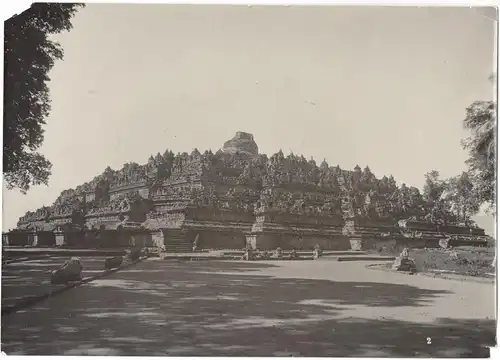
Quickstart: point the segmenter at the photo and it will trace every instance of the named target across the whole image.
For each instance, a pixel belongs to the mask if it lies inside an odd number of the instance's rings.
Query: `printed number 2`
[[[425,339],[427,340],[427,344],[431,344],[431,339],[432,338],[428,337]]]

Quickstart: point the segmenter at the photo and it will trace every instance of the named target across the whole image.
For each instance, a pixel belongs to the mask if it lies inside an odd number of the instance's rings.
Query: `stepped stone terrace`
[[[210,150],[200,153],[196,148],[189,154],[185,152],[176,155],[168,150],[162,155],[151,156],[146,164],[128,163],[119,170],[106,169],[92,180],[73,189],[64,190],[51,206],[40,208],[21,217],[15,230],[3,236],[4,245],[64,246],[73,247],[117,247],[134,245],[165,246],[168,251],[191,251],[194,242],[199,249],[240,249],[247,246],[262,249],[285,249],[309,250],[317,245],[327,250],[372,249],[389,246],[436,247],[443,238],[458,244],[486,244],[485,232],[470,222],[460,223],[454,215],[443,210],[441,203],[426,203],[416,187],[398,186],[392,176],[377,179],[368,167],[345,170],[324,161],[318,166],[314,160],[292,154],[285,156],[281,150],[269,157],[259,153],[253,135],[238,131],[215,155]]]

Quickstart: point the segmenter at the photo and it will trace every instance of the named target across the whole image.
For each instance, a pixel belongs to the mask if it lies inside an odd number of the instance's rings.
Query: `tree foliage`
[[[50,80],[48,74],[56,60],[63,59],[63,50],[59,44],[49,39],[49,35],[72,29],[71,19],[75,13],[84,4],[54,3],[35,3],[28,10],[5,21],[4,54],[4,134],[3,173],[6,184],[9,189],[18,188],[25,193],[31,185],[46,184],[51,173],[51,164],[44,156],[37,152],[43,141],[45,120],[50,112],[50,104],[49,91],[47,84]]]
[[[495,101],[475,101],[466,110],[466,116],[463,122],[464,127],[470,131],[471,135],[462,141],[462,145],[469,153],[467,164],[469,168],[469,174],[474,185],[477,195],[482,202],[488,204],[491,211],[495,213],[495,189],[496,185],[495,170],[496,143],[497,107]],[[496,80],[496,75],[493,75],[489,80]]]
[[[423,200],[429,204],[433,204],[439,200],[446,187],[445,181],[439,179],[440,175],[438,171],[434,170],[425,174],[425,182],[423,190]]]
[[[474,186],[474,184],[468,172],[463,172],[462,174],[446,180],[445,185],[445,190],[442,194],[440,199],[444,201],[446,210],[453,214],[457,221],[464,224],[469,224],[472,216],[476,214],[479,210],[482,202],[478,193]]]
[[[483,202],[468,171],[457,176],[449,178],[445,180],[441,180],[438,171],[434,170],[425,175],[425,183],[423,193],[423,198],[429,213],[439,213],[441,217],[464,224],[470,225],[472,221],[471,217],[477,214]]]

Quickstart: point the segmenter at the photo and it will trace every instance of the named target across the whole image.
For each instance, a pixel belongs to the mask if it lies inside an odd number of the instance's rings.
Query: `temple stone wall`
[[[341,235],[328,236],[318,235],[299,235],[292,233],[286,233],[282,232],[278,233],[273,233],[267,232],[262,234],[252,234],[247,237],[250,241],[254,241],[255,247],[261,250],[272,250],[280,247],[284,250],[290,250],[294,249],[299,250],[312,250],[318,244],[323,250],[350,250],[351,248],[349,237]]]
[[[214,154],[210,151],[175,154],[171,151],[151,156],[146,164],[126,163],[120,171],[108,168],[89,182],[62,192],[53,205],[28,212],[18,220],[18,229],[25,234],[8,236],[11,244],[37,244],[43,247],[56,245],[54,230],[62,225],[65,246],[98,247],[121,247],[135,244],[161,244],[184,251],[191,248],[196,235],[199,234],[199,248],[242,248],[248,239],[259,248],[311,249],[317,244],[324,249],[345,250],[352,248],[369,249],[406,244],[416,247],[434,247],[446,235],[452,234],[463,236],[453,240],[457,243],[485,243],[484,230],[460,224],[469,224],[469,220],[456,216],[443,202],[427,203],[416,187],[397,186],[393,176],[378,179],[367,166],[362,170],[358,165],[352,171],[329,165],[325,160],[318,166],[314,160],[293,154],[285,155],[281,150],[270,156],[258,153],[258,147],[252,134],[239,132]],[[137,228],[150,230],[153,235],[142,235],[132,230]],[[86,228],[84,235],[73,235]],[[60,234],[56,244],[62,244]]]
[[[198,243],[198,248],[203,249],[243,249],[246,245],[246,238],[244,232],[240,230],[236,229],[228,229],[223,231],[211,230],[204,229],[204,230],[193,231],[190,235],[189,239],[192,245],[194,241],[197,234],[199,234]]]
[[[245,212],[237,211],[225,210],[210,208],[189,208],[186,215],[186,219],[200,221],[211,221],[234,222],[243,222],[251,224],[255,221],[255,215],[251,212]]]
[[[376,251],[391,250],[394,252],[402,251],[402,249],[407,248],[415,248],[413,249],[421,248],[439,248],[439,240],[442,239],[437,237],[433,238],[424,238],[420,239],[416,238],[410,238],[412,239],[401,237],[382,238],[370,237],[365,237],[361,239],[361,250],[372,250]]]
[[[440,226],[438,227],[439,231],[446,233],[454,234],[467,235],[480,236],[484,236],[485,234],[484,229],[472,228],[467,228],[449,225],[447,226]]]
[[[76,248],[85,248],[86,246],[85,237],[85,233],[82,231],[68,231],[63,233],[64,237],[64,245],[65,247]]]
[[[40,246],[44,246],[51,247],[56,245],[56,239],[55,234],[51,231],[43,231],[37,233],[37,245]]]
[[[7,234],[4,235],[7,237],[8,245],[11,246],[33,246],[34,244],[34,234],[30,232],[11,232]]]
[[[269,213],[264,215],[259,215],[265,217],[267,221],[283,224],[296,224],[302,226],[311,226],[315,227],[328,226],[334,226],[343,227],[344,221],[341,215],[326,216],[320,215],[313,216],[293,214],[279,213]]]

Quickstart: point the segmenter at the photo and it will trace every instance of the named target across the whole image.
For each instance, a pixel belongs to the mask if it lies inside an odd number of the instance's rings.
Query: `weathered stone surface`
[[[417,271],[416,265],[414,260],[409,258],[409,250],[408,248],[404,248],[400,255],[395,260],[392,267],[394,270],[408,272],[413,273]]]
[[[443,238],[445,239],[440,239],[439,242],[439,246],[444,249],[445,249],[449,248],[450,244],[450,238]]]
[[[354,239],[350,239],[351,250],[358,251],[360,251],[364,249],[363,246],[363,239],[359,238],[352,238]]]
[[[248,133],[242,132],[237,132],[235,136],[230,140],[224,143],[223,151],[227,153],[232,154],[238,153],[247,155],[256,156],[258,155],[258,147],[254,140],[253,135]]]
[[[123,262],[123,257],[121,256],[114,256],[116,257],[107,258],[105,261],[105,269],[111,269],[119,267]]]
[[[243,259],[247,261],[256,260],[256,255],[252,248],[246,248],[245,251],[244,256],[243,254]]]
[[[144,250],[141,248],[132,248],[128,254],[127,256],[130,261],[135,261],[139,259],[140,257],[145,255]]]
[[[319,259],[322,255],[322,250],[319,248],[315,248],[313,252],[313,259],[315,260]]]
[[[51,275],[51,284],[61,284],[66,283],[72,281],[77,281],[81,280],[81,275],[83,267],[80,257],[73,257],[69,260],[58,269],[54,270]]]
[[[415,259],[408,259],[410,258],[404,259],[400,257],[397,257],[394,262],[392,267],[394,270],[413,273],[417,271],[416,264],[414,260]]]
[[[290,252],[289,257],[290,260],[295,260],[299,258],[299,257],[295,249],[294,249]]]

